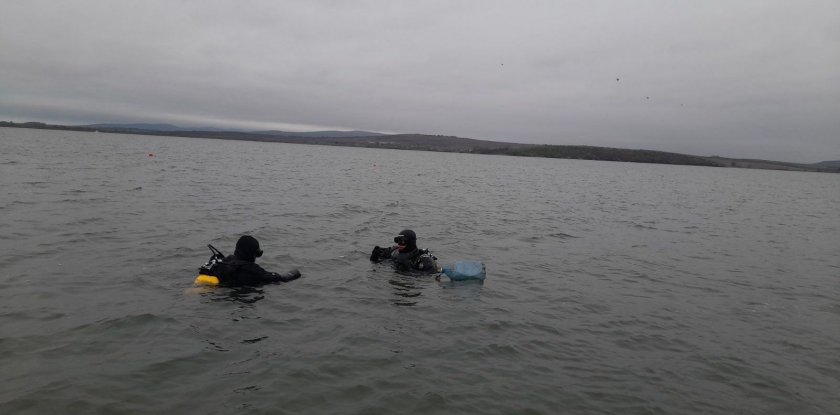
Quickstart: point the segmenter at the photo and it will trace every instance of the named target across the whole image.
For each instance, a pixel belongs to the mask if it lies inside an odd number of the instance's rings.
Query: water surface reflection
[[[391,300],[394,305],[399,306],[414,306],[418,303],[415,299],[422,295],[420,288],[416,283],[418,277],[409,275],[396,274],[388,280],[388,284],[393,288],[393,293],[397,298]]]
[[[204,293],[208,297],[211,302],[231,302],[252,305],[265,298],[264,294],[264,290],[259,287],[241,286],[243,287],[216,287]]]

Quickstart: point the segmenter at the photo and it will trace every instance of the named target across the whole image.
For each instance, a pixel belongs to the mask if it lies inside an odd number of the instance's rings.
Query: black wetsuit
[[[234,285],[259,285],[268,283],[285,282],[295,280],[301,276],[300,272],[296,269],[285,274],[281,274],[267,271],[253,261],[249,261],[238,258],[236,255],[230,255],[221,262],[214,265],[210,271],[214,275],[218,277],[221,285],[233,286]]]
[[[280,274],[267,271],[255,263],[255,259],[261,256],[263,252],[259,247],[258,241],[250,236],[242,236],[237,243],[234,254],[226,257],[213,265],[208,271],[212,275],[218,277],[221,285],[233,286],[242,285],[259,285],[268,283],[285,282],[294,280],[302,276],[296,268],[285,274]]]
[[[376,246],[371,254],[370,260],[377,263],[385,261],[391,261],[396,269],[403,271],[412,271],[430,274],[440,272],[436,262],[436,258],[427,251],[416,248],[400,252],[398,247],[383,248]]]
[[[405,229],[393,240],[404,247],[400,251],[400,245],[396,245],[389,248],[383,248],[376,246],[371,253],[370,260],[376,263],[390,260],[398,270],[405,272],[416,272],[428,274],[441,272],[436,263],[436,258],[426,250],[419,249],[416,244],[417,238],[416,233],[409,229]]]

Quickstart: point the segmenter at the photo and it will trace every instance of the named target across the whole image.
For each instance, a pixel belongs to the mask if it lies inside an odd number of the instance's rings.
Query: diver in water
[[[234,254],[228,256],[216,263],[207,271],[209,275],[213,275],[219,278],[219,284],[228,286],[251,285],[258,285],[279,282],[287,282],[300,278],[300,270],[294,269],[284,275],[267,271],[255,263],[255,259],[262,256],[263,252],[259,246],[259,242],[253,236],[244,235],[237,241]]]
[[[437,258],[430,253],[427,249],[419,249],[416,243],[417,237],[414,231],[407,229],[400,232],[394,239],[395,245],[389,248],[384,248],[377,246],[373,249],[370,258],[371,261],[377,263],[388,260],[392,262],[397,269],[401,271],[409,271],[432,274],[442,272],[436,261]]]

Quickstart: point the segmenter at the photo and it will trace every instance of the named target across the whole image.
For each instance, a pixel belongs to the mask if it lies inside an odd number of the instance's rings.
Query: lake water
[[[0,128],[0,414],[86,413],[460,414],[840,414],[840,175],[405,151]],[[209,258],[208,242],[229,254],[241,234],[256,235],[266,254],[257,262],[279,273],[298,266],[304,275],[299,281],[254,289],[193,288],[197,268]],[[454,283],[400,275],[367,259],[373,245],[386,245],[404,227],[416,230],[421,247],[430,248],[443,264],[459,259],[483,259],[489,272],[485,283]]]

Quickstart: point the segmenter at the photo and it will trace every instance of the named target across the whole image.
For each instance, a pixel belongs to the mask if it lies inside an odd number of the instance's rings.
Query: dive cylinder
[[[443,267],[443,273],[449,277],[451,281],[474,280],[484,280],[486,277],[486,271],[485,264],[480,261],[475,261],[467,260],[465,261],[457,261],[453,264],[450,264]]]
[[[199,268],[199,274],[193,283],[197,285],[216,286],[220,284],[220,279],[216,276],[210,274],[213,273],[212,268],[217,264],[223,261],[225,257],[223,253],[208,243],[207,247],[212,251],[212,255],[206,264],[205,264]]]

